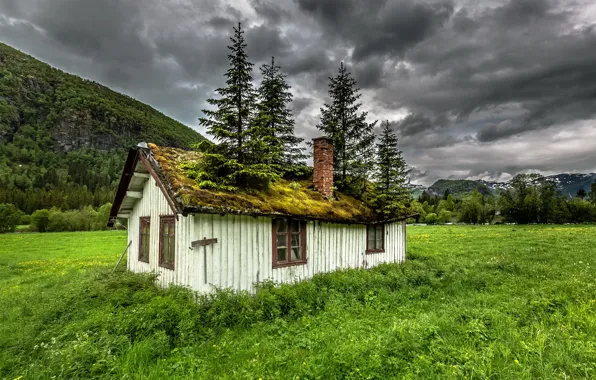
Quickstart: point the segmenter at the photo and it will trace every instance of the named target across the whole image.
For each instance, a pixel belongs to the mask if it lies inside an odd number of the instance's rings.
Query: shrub
[[[42,209],[34,212],[31,216],[31,228],[35,231],[42,232],[46,232],[48,226],[50,221],[50,212],[46,209]]]
[[[434,213],[430,213],[426,215],[425,219],[425,223],[431,225],[437,224],[437,223],[439,220],[438,216]]]
[[[443,224],[449,221],[451,217],[451,212],[445,209],[443,209],[439,212],[438,219],[438,223]]]
[[[0,233],[7,232],[14,232],[16,226],[20,221],[23,214],[19,209],[12,204],[8,203],[9,204],[0,204]]]
[[[31,215],[22,214],[21,218],[19,223],[22,225],[27,225],[31,224]]]
[[[97,210],[90,206],[88,206],[80,210],[74,210],[62,211],[57,208],[53,208],[42,213],[48,212],[47,220],[37,221],[35,225],[32,223],[33,229],[40,232],[84,231],[101,230],[106,229],[111,207],[111,203],[106,203]],[[31,216],[32,221],[37,212]],[[40,222],[46,225],[37,226]],[[37,219],[41,217],[38,212]]]
[[[65,216],[60,209],[52,209],[49,213],[49,219],[48,224],[45,231],[51,232],[55,232],[70,231],[67,227],[67,222]],[[42,232],[44,231],[39,231]]]

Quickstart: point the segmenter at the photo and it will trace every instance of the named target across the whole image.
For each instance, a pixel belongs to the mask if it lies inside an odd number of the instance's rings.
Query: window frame
[[[384,222],[379,224],[370,224],[366,225],[366,253],[369,254],[377,253],[381,253],[385,252],[385,226]],[[381,228],[381,247],[379,248],[376,247],[377,237],[377,228],[379,225]],[[375,246],[372,248],[369,246],[371,227],[374,235],[374,239],[373,239]]]
[[[159,241],[159,266],[168,269],[175,270],[176,248],[176,215],[161,215],[160,218]],[[174,234],[168,234],[168,239],[173,239],[174,246],[174,250],[172,259],[172,263],[165,262],[164,241],[164,224],[171,223],[174,228]]]
[[[150,216],[146,216],[142,217],[139,217],[139,234],[138,257],[138,261],[143,262],[149,264],[150,249],[151,243],[150,244],[151,229]],[[143,228],[146,224],[148,228],[147,231],[147,246],[146,248],[147,252],[146,256],[141,254],[145,247],[143,244]]]
[[[301,265],[307,264],[307,258],[306,247],[307,243],[306,234],[306,221],[292,218],[274,218],[272,221],[272,268],[278,268]],[[277,220],[285,220],[287,224],[286,240],[287,254],[287,260],[283,261],[278,261],[277,256]],[[299,223],[300,229],[299,235],[300,237],[300,244],[301,258],[298,260],[293,260],[291,253],[291,240],[292,232],[291,227],[293,221]]]

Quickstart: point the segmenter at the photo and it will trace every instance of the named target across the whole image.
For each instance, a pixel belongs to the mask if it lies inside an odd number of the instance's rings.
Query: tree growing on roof
[[[278,170],[265,149],[267,145],[258,126],[254,123],[256,112],[256,100],[257,94],[252,83],[252,65],[245,51],[246,45],[240,22],[231,38],[232,44],[228,47],[230,51],[228,58],[231,66],[226,73],[226,86],[216,90],[220,98],[207,100],[216,109],[203,111],[206,117],[200,118],[200,122],[219,144],[203,142],[194,147],[204,152],[201,163],[189,163],[185,165],[195,173],[195,177],[201,187],[232,191],[238,186],[245,186],[257,188],[267,188],[270,182],[278,177]]]
[[[334,141],[334,173],[336,186],[341,190],[351,193],[362,194],[370,165],[374,148],[374,128],[376,121],[370,124],[366,122],[367,112],[360,112],[361,103],[359,102],[360,94],[355,81],[342,62],[336,76],[329,78],[329,95],[332,101],[321,109],[322,116],[318,128]]]
[[[281,72],[281,68],[275,64],[273,56],[270,64],[263,64],[260,69],[263,77],[258,91],[259,101],[257,105],[257,114],[252,129],[252,136],[257,137],[252,140],[251,149],[254,155],[255,162],[270,163],[277,165],[282,173],[295,173],[303,167],[306,156],[303,149],[300,145],[304,140],[294,135],[294,122],[291,110],[289,106],[292,101],[291,87],[286,80],[286,76]]]
[[[215,92],[221,96],[217,99],[213,98],[206,101],[216,108],[212,110],[203,110],[205,117],[200,118],[200,124],[206,127],[208,131],[218,142],[225,155],[241,164],[245,163],[245,139],[247,138],[249,125],[254,114],[256,93],[252,83],[252,65],[245,51],[247,45],[244,38],[244,33],[239,22],[238,27],[234,27],[234,34],[230,39],[233,43],[227,48],[231,51],[228,55],[230,66],[225,75],[226,79],[226,86],[216,89]]]
[[[374,189],[372,198],[372,202],[379,212],[387,216],[398,214],[404,210],[411,197],[409,190],[405,186],[407,181],[406,176],[409,171],[407,168],[406,163],[398,146],[398,139],[394,131],[393,132],[388,121],[387,120],[384,124],[379,141],[376,145],[376,161],[374,166],[373,179]]]

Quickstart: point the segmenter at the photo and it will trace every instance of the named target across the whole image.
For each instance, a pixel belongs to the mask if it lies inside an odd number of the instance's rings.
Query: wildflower
[[[518,364],[520,362],[516,359],[515,358],[514,363]]]
[[[22,375],[18,377],[13,380],[18,380],[22,379],[23,376]]]

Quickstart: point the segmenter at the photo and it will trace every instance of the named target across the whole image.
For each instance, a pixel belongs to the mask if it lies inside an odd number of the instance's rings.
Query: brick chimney
[[[333,196],[333,178],[334,172],[333,168],[334,164],[333,159],[333,144],[331,139],[327,137],[321,137],[313,139],[314,150],[313,159],[314,163],[313,172],[313,181],[315,189],[319,191],[325,198],[329,198]]]

